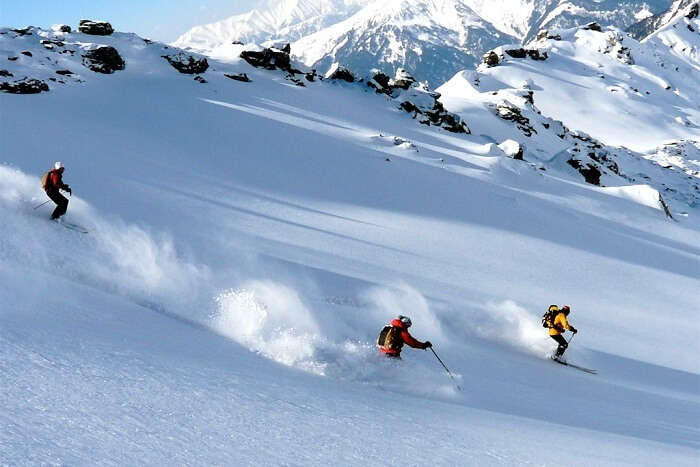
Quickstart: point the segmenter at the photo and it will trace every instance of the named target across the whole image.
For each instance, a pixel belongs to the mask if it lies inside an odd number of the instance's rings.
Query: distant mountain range
[[[613,25],[623,29],[641,21],[659,17],[670,7],[671,0],[381,0],[267,0],[248,13],[231,17],[222,21],[193,28],[172,44],[225,59],[233,42],[268,44],[292,43],[292,55],[307,65],[324,73],[335,61],[361,74],[375,68],[391,74],[402,68],[409,70],[420,80],[425,80],[435,87],[446,81],[460,70],[473,67],[485,52],[501,44],[528,42],[543,28],[563,29],[595,21],[603,26]]]

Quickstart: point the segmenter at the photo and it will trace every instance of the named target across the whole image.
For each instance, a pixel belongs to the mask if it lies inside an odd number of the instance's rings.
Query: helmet
[[[559,307],[556,305],[551,305],[548,310],[550,312],[555,312],[559,311]]]
[[[410,318],[406,316],[400,315],[396,318],[400,321],[407,327],[410,327],[412,324],[412,322]]]
[[[564,305],[561,310],[563,312],[568,315],[570,311],[570,307],[568,305]]]
[[[56,170],[63,168],[65,168],[64,167],[62,163],[63,162],[57,161],[54,166]]]

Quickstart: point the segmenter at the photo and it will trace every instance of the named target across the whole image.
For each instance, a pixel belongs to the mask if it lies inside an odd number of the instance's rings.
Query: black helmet
[[[400,315],[396,318],[400,321],[408,328],[409,327],[412,325],[412,321],[411,321],[410,317]]]

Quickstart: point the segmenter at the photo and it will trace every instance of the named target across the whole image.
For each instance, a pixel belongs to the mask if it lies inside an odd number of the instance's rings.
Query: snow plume
[[[370,304],[377,323],[388,323],[393,318],[400,314],[409,316],[419,330],[418,334],[421,340],[438,340],[444,337],[442,327],[438,318],[430,308],[428,301],[420,292],[408,285],[401,283],[391,288],[383,287],[375,287],[366,291],[363,298]]]
[[[86,203],[75,196],[70,198],[68,220],[89,229],[87,236],[48,222],[49,213],[54,207],[52,201],[37,209],[33,209],[47,199],[40,187],[39,179],[7,166],[0,166],[0,210],[3,214],[3,221],[0,225],[0,263],[10,267],[34,269],[101,289],[109,293],[115,293],[141,304],[182,314],[189,313],[189,309],[199,300],[198,293],[208,281],[209,273],[207,268],[193,263],[181,257],[172,240],[166,234],[155,235],[140,227],[126,224],[120,220],[103,218]]]
[[[485,313],[481,315],[475,328],[476,333],[482,337],[492,340],[500,341],[521,349],[538,356],[546,356],[552,353],[553,343],[547,336],[546,331],[541,325],[541,317],[534,315],[513,301],[508,300],[501,302],[487,302]]]
[[[252,350],[280,363],[320,374],[324,372],[325,364],[315,361],[315,348],[321,342],[319,326],[297,292],[290,287],[270,281],[256,281],[246,282],[241,288],[224,291],[216,297],[217,309],[212,317],[214,326],[217,331]]]

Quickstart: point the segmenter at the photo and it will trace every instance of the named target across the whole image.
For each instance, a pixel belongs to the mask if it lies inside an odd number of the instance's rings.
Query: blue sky
[[[123,32],[134,32],[144,37],[166,42],[172,41],[192,26],[216,21],[252,9],[258,0],[153,0],[149,1],[121,0],[0,0],[0,26],[19,27],[29,25],[45,27],[58,23],[68,24],[75,28],[79,19],[102,19],[110,22],[116,30]]]

